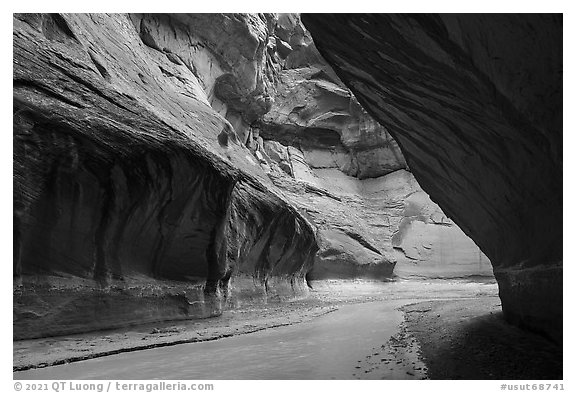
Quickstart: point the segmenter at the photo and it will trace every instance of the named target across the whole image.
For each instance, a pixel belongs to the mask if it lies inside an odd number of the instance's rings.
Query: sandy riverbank
[[[505,322],[503,317],[499,298],[485,298],[471,299],[428,301],[402,307],[405,317],[405,328],[418,342],[421,353],[421,358],[428,367],[428,379],[488,379],[509,380],[513,379],[536,380],[544,379],[549,380],[562,379],[563,373],[562,366],[563,348],[540,336],[520,329]]]

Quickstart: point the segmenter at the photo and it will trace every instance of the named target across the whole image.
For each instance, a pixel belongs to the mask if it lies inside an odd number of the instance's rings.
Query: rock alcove
[[[14,339],[52,336],[166,320],[202,318],[256,301],[279,301],[307,294],[307,281],[338,278],[443,277],[491,276],[494,268],[505,315],[510,321],[561,341],[562,301],[562,242],[561,19],[550,16],[503,17],[463,16],[311,15],[279,14],[14,14],[14,104]]]

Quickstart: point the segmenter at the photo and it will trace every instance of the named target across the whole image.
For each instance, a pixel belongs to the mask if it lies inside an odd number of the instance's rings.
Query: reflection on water
[[[353,379],[355,374],[360,374],[358,363],[371,354],[373,348],[383,345],[398,330],[398,326],[402,321],[402,313],[394,309],[409,301],[377,302],[342,306],[339,310],[307,322],[213,341],[187,344],[126,353],[59,366],[13,373],[15,379],[202,379]],[[403,365],[395,365],[394,369],[380,370],[376,373],[357,375],[363,378],[376,378],[397,379],[409,377]]]

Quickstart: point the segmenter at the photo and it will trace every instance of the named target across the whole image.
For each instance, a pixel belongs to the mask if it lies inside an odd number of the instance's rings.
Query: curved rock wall
[[[260,69],[267,36],[267,17],[251,15],[217,16],[230,43],[206,34],[215,22],[209,15],[202,25],[197,16],[184,17],[87,14],[22,14],[14,16],[14,276],[14,338],[61,334],[158,320],[209,316],[219,313],[230,290],[235,300],[293,296],[306,290],[304,278],[317,249],[314,227],[286,201],[238,138],[231,124],[212,107],[234,106],[234,96],[255,109],[267,83]],[[224,76],[234,85],[233,97],[219,93],[218,85]],[[230,244],[238,244],[236,253],[228,259]]]
[[[279,57],[277,53],[270,57],[276,68],[276,86],[270,111],[252,125],[253,148],[268,165],[282,169],[270,174],[278,186],[285,189],[289,198],[308,212],[319,230],[319,252],[310,278],[389,278],[392,274],[403,277],[434,277],[493,276],[489,261],[479,249],[423,192],[410,173],[398,146],[386,129],[364,111],[350,91],[318,53],[310,36],[297,15],[284,14],[279,16],[275,31],[276,46],[283,41],[290,46]],[[289,187],[277,179],[286,174],[306,186],[294,187],[302,194],[292,195]]]
[[[265,114],[259,124],[261,137],[271,139],[297,148],[301,150],[308,165],[315,169],[336,168],[349,175],[361,179],[381,176],[398,169],[406,168],[406,164],[396,143],[382,126],[365,113],[349,90],[336,81],[331,81],[329,76],[314,65],[300,68],[283,70],[279,73],[277,89],[274,102],[269,112]]]
[[[356,96],[364,108],[383,124],[399,144],[410,168],[422,187],[463,230],[475,241],[491,260],[499,285],[504,315],[511,321],[561,340],[562,322],[562,15],[431,15],[341,14],[337,15],[304,15],[303,20],[321,53]]]
[[[492,274],[490,268],[476,246],[427,198],[412,176],[398,146],[385,127],[372,119],[320,55],[297,14],[240,14],[17,14],[14,18],[14,208],[15,338],[69,333],[165,319],[204,317],[221,314],[223,307],[297,296],[307,293],[306,279],[361,277],[383,279],[396,275],[448,277]]]

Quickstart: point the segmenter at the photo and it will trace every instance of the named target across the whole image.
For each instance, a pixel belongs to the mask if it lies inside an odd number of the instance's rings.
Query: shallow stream
[[[422,371],[415,370],[417,366],[423,366],[417,359],[416,352],[407,349],[399,351],[394,348],[395,358],[384,346],[392,336],[397,335],[403,318],[402,313],[397,308],[412,301],[404,299],[344,305],[335,311],[306,322],[210,341],[172,346],[119,354],[63,365],[23,371],[14,373],[14,379],[169,379],[177,380],[262,379],[418,379],[423,377]]]

